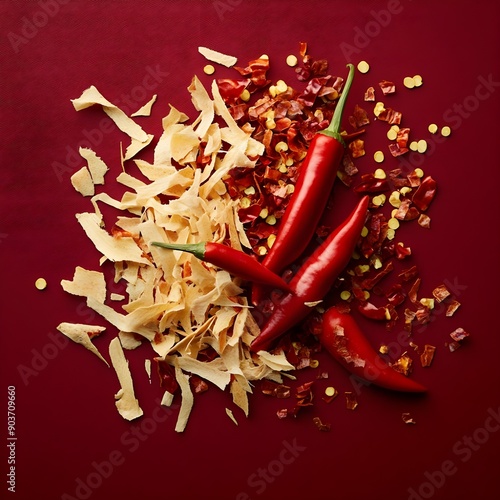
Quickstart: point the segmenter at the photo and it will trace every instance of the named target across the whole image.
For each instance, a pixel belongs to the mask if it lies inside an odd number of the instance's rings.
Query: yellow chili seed
[[[439,127],[435,124],[433,123],[428,126],[428,130],[431,134],[435,134],[437,132],[438,128]]]
[[[279,153],[280,152],[289,150],[288,149],[288,145],[285,141],[281,141],[277,143],[275,147],[275,151]]]
[[[273,245],[276,239],[276,235],[275,234],[271,234],[267,239],[267,244],[270,249]]]
[[[258,255],[262,256],[266,254],[267,254],[268,251],[266,247],[264,246],[259,246],[257,250]]]
[[[393,128],[392,128],[388,130],[387,134],[387,138],[390,140],[396,140],[397,136],[397,130],[396,130]]]
[[[271,213],[265,220],[267,224],[271,225],[275,225],[277,221],[275,216],[272,214]]]
[[[317,368],[319,365],[319,361],[316,359],[311,359],[309,365],[312,368]]]
[[[361,73],[366,73],[368,72],[370,68],[369,64],[365,61],[363,60],[358,63],[357,68]]]
[[[39,290],[44,290],[47,286],[47,281],[43,278],[38,278],[35,282],[35,287]]]
[[[333,387],[330,386],[325,389],[325,395],[329,397],[335,396],[339,392]]]
[[[416,141],[412,141],[409,146],[410,150],[415,151],[415,152],[418,151],[418,142]]]
[[[441,130],[441,135],[448,137],[451,133],[451,128],[448,126],[444,126]]]
[[[248,208],[251,204],[251,200],[247,197],[243,197],[240,202],[242,208]]]
[[[403,81],[405,87],[409,88],[410,89],[414,88],[415,84],[413,77],[405,77]]]
[[[419,75],[415,75],[413,78],[414,83],[415,87],[418,87],[422,85],[423,84],[423,80],[421,76]]]
[[[389,349],[387,345],[381,345],[379,348],[379,352],[382,354],[387,354],[389,351]]]
[[[349,300],[349,299],[351,296],[351,292],[345,290],[340,293],[340,298],[343,300]]]
[[[286,62],[288,66],[293,67],[297,65],[298,61],[297,57],[294,55],[290,55],[286,57]]]
[[[278,80],[277,84],[276,85],[277,92],[278,94],[286,92],[288,88],[286,83],[282,80]]]
[[[388,223],[388,227],[395,230],[395,229],[399,228],[400,222],[399,224],[399,220],[393,217],[394,218],[389,219]]]
[[[363,291],[363,295],[366,301],[367,300],[370,298],[370,292],[366,290]]]
[[[361,234],[362,237],[366,237],[368,235],[369,231],[367,227],[365,225],[362,229]]]
[[[420,168],[416,168],[414,171],[415,175],[420,178],[422,178],[424,175],[424,171]]]
[[[395,236],[395,230],[390,228],[387,231],[387,235],[386,235],[388,240],[393,240]]]
[[[385,108],[384,103],[380,102],[377,102],[374,108],[374,112],[373,110],[375,116],[379,116],[379,115]]]
[[[245,102],[246,102],[250,99],[251,95],[248,89],[244,89],[239,98]]]
[[[374,177],[377,179],[384,179],[387,177],[386,173],[383,169],[379,168],[380,169],[376,169],[374,173]],[[383,157],[383,154],[384,153],[380,152],[382,155]]]
[[[427,149],[427,142],[423,139],[422,139],[418,141],[417,146],[417,151],[420,153],[424,153]]]
[[[215,72],[215,68],[213,65],[209,64],[208,64],[204,66],[203,70],[205,74],[210,75],[214,74]]]
[[[256,191],[254,186],[250,186],[244,190],[244,193],[247,195],[251,195],[255,194]]]
[[[393,191],[390,196],[389,198],[389,202],[393,207],[398,208],[401,204],[400,196],[400,192],[397,191]]]

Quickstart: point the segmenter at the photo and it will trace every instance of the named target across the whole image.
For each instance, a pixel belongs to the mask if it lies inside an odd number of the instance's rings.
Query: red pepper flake
[[[421,282],[421,278],[417,278],[411,287],[408,293],[408,296],[412,303],[417,303],[418,301],[417,296],[418,292]]]
[[[270,381],[266,380],[262,384],[261,389],[262,393],[280,399],[289,398],[291,394],[290,387]]]
[[[451,333],[450,332],[450,337],[455,341],[460,342],[469,337],[469,333],[464,330],[463,328],[459,327]]]
[[[461,347],[461,344],[459,342],[453,341],[444,345],[447,345],[450,351],[450,352],[454,352]]]
[[[407,148],[409,137],[410,128],[404,127],[406,128],[401,128],[397,131],[396,142],[399,147],[401,150]]]
[[[327,424],[323,423],[319,417],[314,417],[313,420],[313,422],[319,430],[319,431],[326,432],[330,431],[331,427],[331,424]]]
[[[189,382],[192,389],[193,393],[197,394],[202,393],[208,390],[208,384],[200,377],[195,375],[191,375],[189,379]]]
[[[379,84],[380,87],[384,95],[390,94],[395,92],[395,84],[392,82],[386,80],[382,80]]]
[[[401,272],[398,276],[404,280],[402,281],[409,281],[416,277],[418,274],[418,269],[416,265],[413,266]]]
[[[430,322],[431,314],[431,310],[426,306],[421,305],[417,310],[416,313],[416,320],[417,320],[419,324],[426,324]]]
[[[282,409],[277,411],[277,416],[279,419],[283,419],[287,417],[288,415],[288,410],[286,409]]]
[[[394,219],[395,218],[399,220],[405,220],[406,217],[410,207],[411,201],[407,199],[401,201],[401,203],[394,215]]]
[[[399,125],[401,123],[402,115],[401,113],[390,108],[384,108],[378,116],[378,120],[384,121],[392,125],[393,124]]]
[[[437,300],[436,301],[440,303],[450,296],[450,292],[444,284],[440,284],[442,285],[437,286],[432,292],[433,297]]]
[[[370,120],[368,117],[368,113],[362,108],[356,104],[354,108],[353,115],[349,119],[349,121],[354,128],[361,128],[366,125],[370,124]]]
[[[368,87],[364,95],[364,101],[375,101],[375,91],[374,87]]]
[[[393,157],[397,157],[402,155],[408,152],[410,150],[409,149],[405,147],[401,147],[396,143],[390,143],[388,147],[390,152]]]
[[[358,405],[358,403],[355,395],[351,392],[345,392],[346,402],[346,408],[350,410],[355,410]]]
[[[424,214],[420,214],[419,218],[418,219],[418,224],[422,227],[426,229],[430,229],[431,223],[431,219],[428,215]]]
[[[406,353],[405,353],[399,357],[395,362],[391,364],[392,368],[406,376],[407,376],[411,373],[412,365],[412,360],[408,354]]]
[[[357,158],[365,155],[364,142],[362,139],[356,139],[351,142],[350,142],[348,146],[352,156],[352,158]]]
[[[405,247],[403,243],[399,242],[395,247],[396,255],[397,260],[402,260],[407,257],[411,255],[411,248],[409,247]]]
[[[456,300],[452,300],[448,305],[445,315],[448,317],[449,317],[453,316],[456,311],[460,306],[462,304]]]
[[[416,312],[408,308],[406,308],[404,312],[405,322],[405,330],[409,332],[411,332],[413,323],[416,317]]]
[[[411,417],[410,413],[402,413],[402,419],[405,424],[416,424],[416,421]]]
[[[313,406],[313,396],[311,387],[315,381],[311,381],[303,384],[296,389],[296,395],[297,401],[296,406],[302,407],[305,406]]]
[[[413,204],[421,211],[426,211],[435,196],[437,183],[431,176],[426,176],[422,181],[420,185],[417,189],[413,195],[412,200]]]
[[[432,363],[435,353],[436,347],[428,344],[426,344],[423,351],[420,356],[421,363],[422,367],[429,367]]]

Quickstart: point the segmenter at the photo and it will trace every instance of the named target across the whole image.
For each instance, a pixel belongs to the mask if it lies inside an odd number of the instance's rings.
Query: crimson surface
[[[347,2],[320,0],[311,2],[230,0],[102,1],[41,0],[1,2],[1,150],[0,247],[2,267],[0,318],[2,412],[1,497],[21,499],[212,499],[224,500],[269,499],[411,500],[488,498],[498,494],[498,451],[500,444],[500,408],[498,359],[499,207],[498,117],[500,113],[499,3],[485,0],[473,2],[390,0]],[[270,77],[295,82],[295,72],[284,63],[287,54],[297,54],[300,41],[308,42],[311,55],[329,60],[332,73],[345,74],[346,62],[369,61],[371,72],[356,76],[346,109],[362,103],[365,88],[384,79],[396,81],[400,93],[394,96],[415,135],[428,137],[428,153],[406,157],[438,180],[438,193],[431,207],[432,229],[403,228],[401,234],[421,272],[424,293],[445,281],[463,304],[452,319],[440,317],[415,335],[416,343],[439,346],[432,368],[416,367],[412,376],[430,389],[425,396],[401,395],[362,385],[354,387],[346,372],[324,353],[319,356],[320,366],[331,374],[328,382],[341,391],[358,390],[358,409],[349,412],[340,397],[329,405],[321,401],[294,420],[275,417],[283,402],[254,393],[248,420],[239,413],[237,427],[224,414],[231,397],[213,387],[199,397],[184,434],[174,432],[177,410],[159,410],[160,387],[148,381],[143,362],[152,353],[141,349],[127,354],[145,417],[132,423],[124,421],[115,410],[114,395],[119,388],[114,372],[82,348],[64,340],[55,327],[62,321],[105,323],[78,298],[63,293],[58,282],[72,277],[76,264],[95,270],[99,257],[77,223],[74,214],[91,209],[88,200],[75,193],[69,178],[80,165],[78,146],[91,146],[114,169],[107,175],[118,176],[119,143],[125,139],[97,107],[76,113],[70,101],[92,84],[127,113],[135,111],[154,94],[159,95],[150,118],[137,120],[157,137],[170,104],[195,117],[187,88],[195,73],[207,86],[212,78],[202,73],[205,61],[196,48],[203,45],[236,56],[242,64],[265,53],[271,57]],[[456,327],[464,327],[472,336],[453,354],[443,346]],[[452,134],[445,142],[426,133],[428,123],[451,126]],[[367,319],[361,325],[374,344],[390,337]],[[366,147],[370,152],[387,146],[384,135],[367,134]],[[423,75],[423,86],[410,92],[401,85],[404,76]],[[312,422],[313,415],[331,423],[331,432],[319,432]],[[15,441],[8,438],[8,409],[15,412]],[[113,331],[108,324],[109,334],[95,340],[104,353]],[[369,155],[358,162],[365,172],[376,168]],[[33,286],[37,277],[45,277],[49,286],[42,293]],[[10,466],[15,467],[15,493],[8,491]],[[334,189],[340,206],[347,195],[339,182]],[[215,77],[235,76],[234,70],[218,68]],[[401,414],[410,412],[417,425],[403,424]],[[15,409],[8,401],[9,387],[14,387]],[[312,375],[304,370],[298,380],[308,381]],[[110,181],[109,194],[120,194]]]

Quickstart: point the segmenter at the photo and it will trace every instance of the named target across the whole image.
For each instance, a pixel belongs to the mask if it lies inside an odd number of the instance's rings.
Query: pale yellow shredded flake
[[[87,349],[94,354],[100,359],[109,367],[108,363],[91,341],[91,335],[98,335],[105,330],[105,327],[95,325],[77,324],[64,322],[58,325],[57,330],[76,343],[83,345]]]

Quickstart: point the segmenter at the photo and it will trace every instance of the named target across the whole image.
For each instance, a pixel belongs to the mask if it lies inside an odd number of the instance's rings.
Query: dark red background
[[[498,306],[498,188],[499,180],[498,141],[500,104],[499,7],[497,2],[409,1],[314,2],[229,0],[211,1],[61,1],[4,1],[0,4],[2,137],[0,246],[2,267],[0,314],[2,414],[1,497],[24,499],[92,498],[257,499],[397,499],[418,498],[453,499],[486,498],[498,493],[498,458],[500,421]],[[142,366],[151,353],[145,348],[129,354],[137,393],[146,416],[129,424],[117,414],[112,397],[119,387],[114,373],[80,347],[62,341],[55,329],[62,320],[106,324],[76,298],[63,293],[59,281],[71,278],[76,265],[97,269],[98,255],[77,224],[74,213],[91,210],[90,202],[75,192],[68,179],[77,166],[68,154],[92,136],[95,149],[112,168],[107,177],[109,187],[120,170],[118,142],[127,140],[118,130],[95,132],[105,115],[97,108],[75,113],[70,101],[93,83],[112,102],[127,107],[125,93],[137,109],[155,92],[159,97],[151,117],[136,120],[157,137],[169,104],[195,117],[186,88],[195,73],[209,86],[197,48],[199,44],[237,56],[241,64],[266,52],[272,60],[270,77],[295,82],[294,72],[284,64],[284,57],[296,52],[300,41],[307,41],[312,55],[329,59],[332,73],[345,74],[346,50],[351,51],[352,61],[368,60],[372,71],[356,77],[348,105],[360,104],[366,87],[386,78],[400,83],[404,76],[420,73],[425,81],[421,88],[392,97],[417,136],[425,136],[429,122],[452,125],[452,137],[430,149],[420,166],[439,181],[439,194],[431,208],[432,228],[429,232],[414,225],[402,234],[422,272],[424,293],[445,280],[458,286],[462,307],[451,320],[440,316],[414,339],[439,346],[432,369],[415,368],[414,378],[429,386],[428,396],[414,398],[362,386],[356,411],[346,411],[341,397],[329,406],[319,403],[296,420],[277,420],[275,412],[283,403],[254,394],[248,420],[237,410],[238,428],[229,421],[223,408],[231,406],[230,397],[213,388],[198,398],[185,434],[174,433],[176,411],[171,415],[154,413],[160,393],[157,383],[149,384]],[[16,494],[8,493],[6,436],[7,386],[16,386]],[[347,375],[326,356],[320,356],[321,367],[331,373],[328,382],[342,391],[352,389]],[[460,325],[472,334],[463,348],[451,355],[444,346],[450,332]],[[386,146],[386,138],[374,132],[366,137],[370,152]],[[332,424],[330,433],[320,433],[310,421],[315,414]],[[377,326],[362,323],[373,341],[389,337]],[[157,85],[144,93],[144,78],[154,70]],[[103,353],[114,331],[110,328],[96,343]],[[49,283],[45,292],[36,291],[33,281],[42,275]],[[402,424],[401,412],[410,412],[417,422],[415,426]],[[375,167],[368,156],[358,164],[368,172]],[[482,78],[491,82],[475,97]],[[340,200],[347,196],[341,185],[335,186]],[[234,75],[233,71],[218,69],[215,76]],[[267,470],[269,479],[257,476]],[[90,490],[77,486],[89,482]],[[58,177],[54,171],[67,166]],[[300,380],[313,377],[303,372]]]

